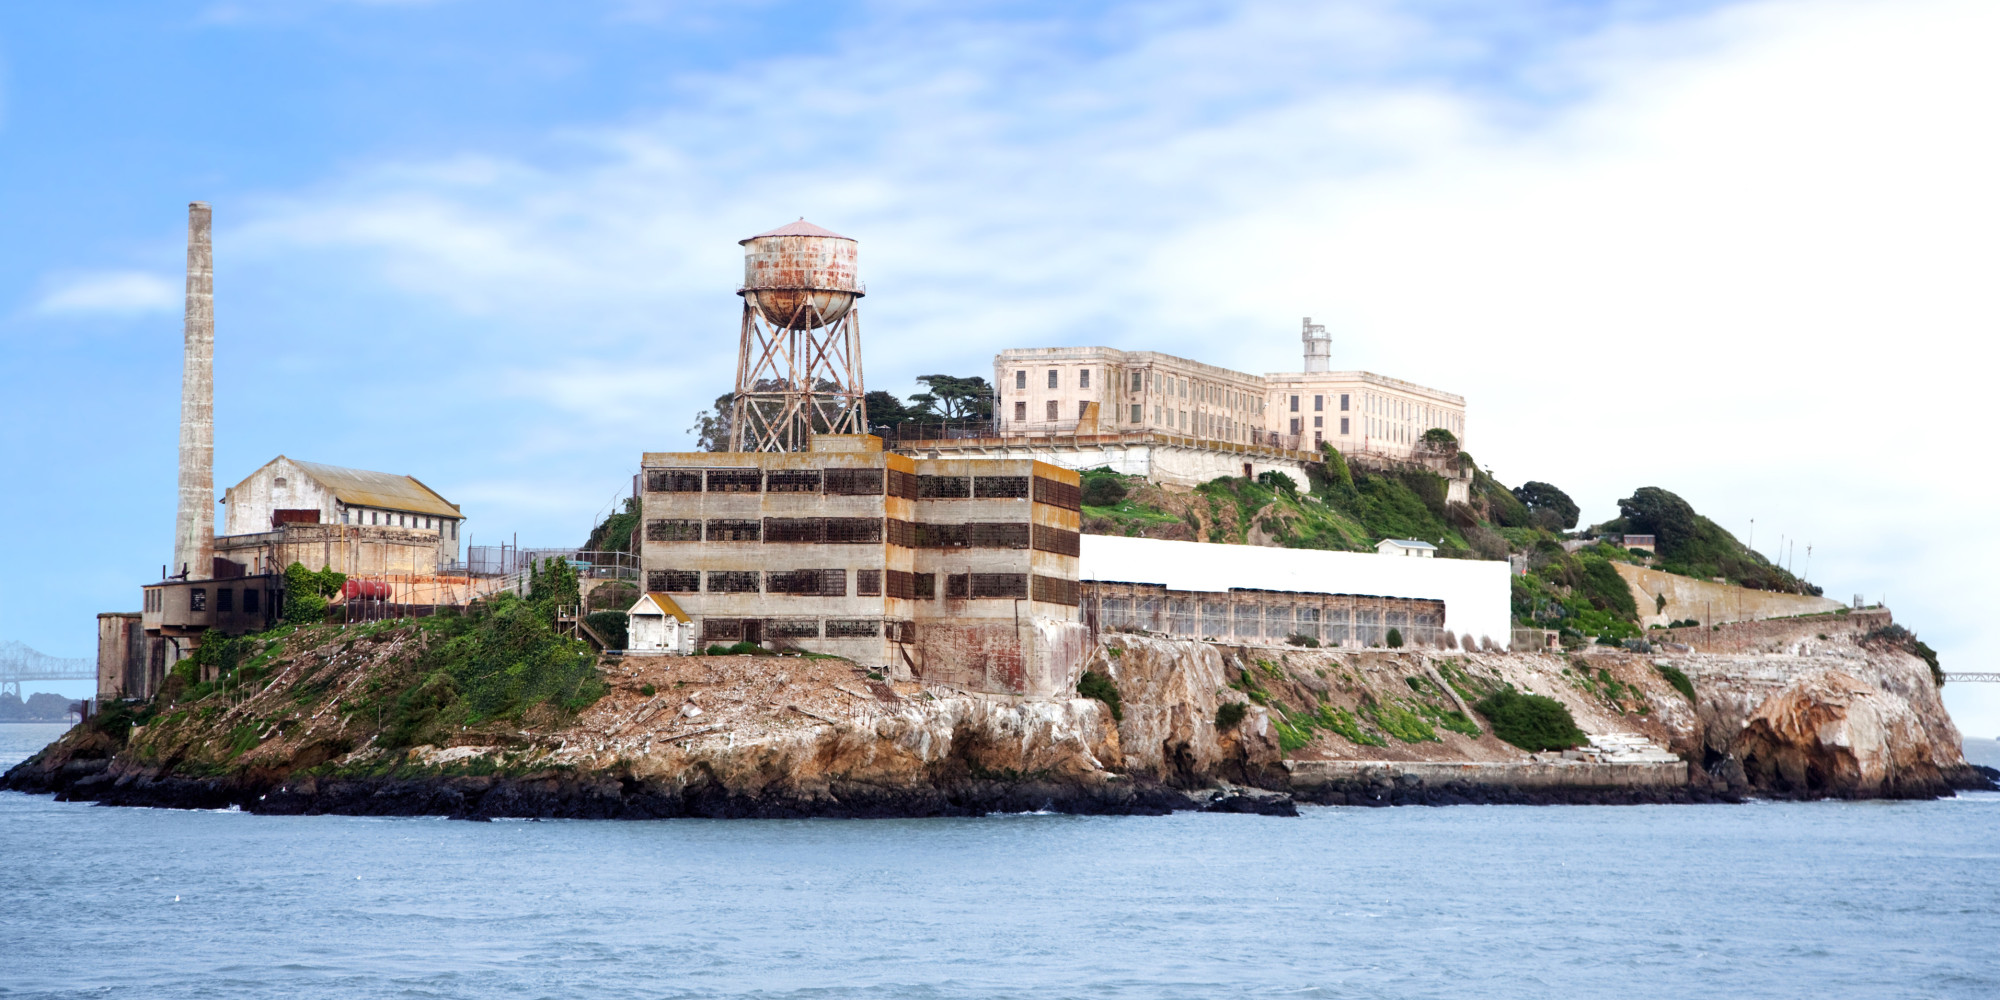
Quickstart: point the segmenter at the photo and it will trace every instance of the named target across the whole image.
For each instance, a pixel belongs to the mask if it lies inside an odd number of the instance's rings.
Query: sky
[[[1434,385],[1468,398],[1467,450],[1505,482],[1552,481],[1602,521],[1638,486],[1663,486],[1840,598],[1883,599],[1957,671],[1990,670],[2000,585],[1964,532],[1995,519],[1994,480],[1975,431],[1988,421],[1996,271],[2000,6],[1968,0],[1701,2],[796,3],[221,0],[7,5],[0,28],[0,436],[11,488],[0,492],[0,634],[57,656],[92,657],[96,612],[129,609],[171,551],[186,202],[214,205],[218,489],[277,455],[416,475],[467,510],[469,542],[574,545],[628,488],[641,451],[689,448],[694,416],[732,381],[742,237],[803,217],[860,240],[867,384],[907,395],[922,373],[986,374],[1001,348],[1082,344],[1166,351],[1249,372],[1296,370],[1301,316],[1329,326],[1336,364]],[[2000,736],[2000,685],[1948,684],[1945,700],[1968,735]]]

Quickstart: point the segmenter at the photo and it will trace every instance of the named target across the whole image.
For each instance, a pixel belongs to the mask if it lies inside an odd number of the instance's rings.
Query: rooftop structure
[[[857,241],[801,220],[740,241],[745,248],[745,270],[737,378],[730,423],[732,452],[806,451],[814,434],[858,434],[866,431],[857,302],[865,293],[857,274]]]

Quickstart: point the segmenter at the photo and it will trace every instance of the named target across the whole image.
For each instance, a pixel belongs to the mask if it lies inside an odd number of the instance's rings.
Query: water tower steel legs
[[[758,309],[746,301],[742,324],[737,381],[730,422],[730,451],[806,451],[814,434],[864,434],[867,430],[860,348],[858,309],[851,307],[831,323],[810,303],[803,305],[784,327],[766,324]]]

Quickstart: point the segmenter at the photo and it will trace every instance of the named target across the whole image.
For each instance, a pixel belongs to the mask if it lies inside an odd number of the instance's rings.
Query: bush
[[[1088,506],[1105,507],[1114,506],[1122,502],[1128,494],[1128,490],[1121,477],[1113,475],[1088,476],[1084,481],[1081,493],[1081,502]]]
[[[1255,477],[1258,483],[1275,491],[1296,494],[1298,487],[1297,483],[1290,475],[1278,470],[1268,470]]]
[[[585,616],[585,623],[599,636],[605,641],[609,649],[626,649],[628,642],[628,617],[623,611],[607,610],[592,612]]]
[[[1246,702],[1227,702],[1218,706],[1214,721],[1217,731],[1227,731],[1232,730],[1240,724],[1246,715],[1249,707]]]
[[[1401,648],[1404,644],[1404,639],[1399,629],[1392,627],[1387,631],[1386,643],[1389,648]]]
[[[658,692],[655,686],[650,684],[641,685],[640,692],[643,696],[652,697]]]
[[[386,718],[381,743],[390,749],[430,741],[455,727],[499,719],[516,720],[540,705],[570,715],[596,702],[607,689],[587,645],[558,635],[533,604],[505,594],[477,604],[467,616],[424,619],[421,627],[437,634],[417,662],[419,680],[397,696]]]
[[[757,644],[745,641],[741,641],[734,644],[727,646],[717,644],[708,646],[705,651],[705,655],[714,656],[739,655],[759,655],[764,656],[775,655],[772,651],[765,649]]]
[[[1287,637],[1285,641],[1290,645],[1307,648],[1316,648],[1320,647],[1320,641],[1314,637],[1296,633]]]
[[[1673,665],[1656,663],[1654,665],[1657,672],[1664,678],[1692,704],[1695,700],[1695,692],[1691,681],[1683,671]]]
[[[1122,704],[1120,695],[1113,681],[1108,675],[1086,670],[1082,676],[1076,688],[1078,694],[1101,702],[1108,706],[1115,721],[1122,721]]]
[[[285,606],[282,620],[290,624],[301,625],[325,622],[330,597],[341,590],[346,580],[346,575],[327,568],[317,572],[306,570],[299,562],[293,562],[284,572]]]
[[[1506,742],[1532,752],[1565,749],[1581,744],[1587,737],[1576,725],[1568,709],[1556,700],[1543,696],[1519,693],[1511,689],[1502,689],[1492,694],[1473,707],[1488,719],[1495,735]]]

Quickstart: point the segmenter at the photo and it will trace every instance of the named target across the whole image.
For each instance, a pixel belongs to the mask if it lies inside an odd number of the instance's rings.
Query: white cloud
[[[564,133],[544,153],[379,166],[265,206],[243,235],[266,253],[367,251],[393,286],[487,318],[529,358],[594,350],[637,372],[672,366],[682,399],[650,407],[691,414],[728,383],[739,238],[800,215],[862,239],[869,372],[878,386],[934,370],[982,371],[1001,347],[1077,342],[1169,350],[1252,371],[1293,367],[1299,315],[1330,322],[1342,362],[1442,386],[1470,397],[1470,448],[1511,483],[1532,477],[1562,484],[1598,519],[1640,484],[1672,487],[1740,535],[1753,516],[1766,552],[1785,533],[1814,545],[1813,573],[1837,595],[1882,593],[1958,667],[2000,638],[1987,610],[2000,600],[1963,529],[1994,520],[1994,480],[1981,458],[1994,301],[2000,143],[1987,125],[2000,70],[1983,45],[2000,30],[2000,8],[1972,0],[1753,3],[1681,19],[1625,23],[1559,45],[1500,50],[1508,25],[1419,19],[1389,4],[1259,4],[1024,25],[895,19],[856,26],[829,54],[679,81],[676,105],[641,124]],[[575,412],[598,375],[588,365],[550,368],[546,407]],[[2000,729],[2000,702],[1952,690],[1955,708]],[[628,394],[601,412],[632,413],[642,380],[616,381]],[[569,332],[558,349],[540,333],[556,322]]]
[[[47,315],[82,314],[135,314],[178,310],[183,306],[184,287],[182,282],[151,273],[138,271],[107,271],[60,276],[49,281],[49,288],[37,301],[34,311]]]

